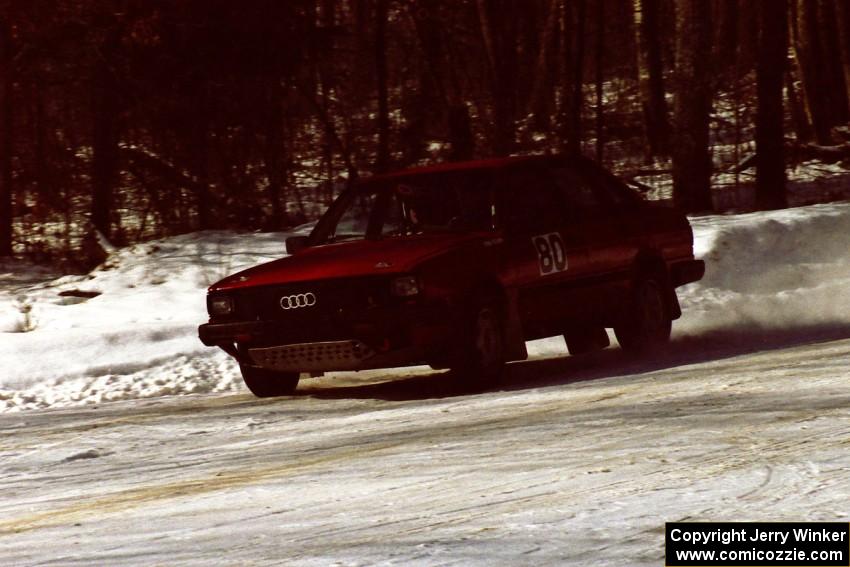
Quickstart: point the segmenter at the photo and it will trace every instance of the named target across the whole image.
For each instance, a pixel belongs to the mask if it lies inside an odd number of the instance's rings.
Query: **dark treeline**
[[[94,228],[116,244],[167,234],[215,228],[284,228],[313,217],[351,178],[425,162],[544,151],[583,152],[624,173],[650,167],[672,173],[675,203],[689,211],[712,210],[711,175],[718,165],[711,147],[734,138],[735,147],[755,141],[756,203],[763,208],[785,207],[785,153],[790,144],[828,153],[844,151],[842,135],[850,115],[850,3],[843,0],[221,0],[0,0],[0,256],[16,253],[71,256]],[[732,113],[718,112],[719,100],[731,101]]]

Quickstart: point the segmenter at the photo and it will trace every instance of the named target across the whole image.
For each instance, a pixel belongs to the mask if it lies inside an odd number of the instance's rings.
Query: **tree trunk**
[[[193,130],[194,143],[191,149],[193,165],[197,182],[193,188],[198,229],[206,230],[212,227],[211,216],[210,212],[211,208],[209,186],[210,118],[210,109],[211,99],[208,85],[203,85],[198,99],[196,103]]]
[[[47,144],[45,122],[44,88],[40,77],[36,76],[30,83],[27,96],[32,104],[31,124],[27,127],[32,132],[33,150],[33,159],[32,164],[35,181],[35,190],[38,200],[44,205],[49,207],[52,196],[48,181],[48,173],[49,165],[46,159],[46,148]]]
[[[828,146],[831,142],[831,119],[826,97],[828,86],[824,76],[824,56],[821,47],[817,5],[818,0],[796,0],[795,8],[796,12],[796,29],[794,35],[794,52],[801,75],[806,113],[814,131],[815,136],[819,144]]]
[[[12,148],[12,118],[13,114],[12,71],[11,67],[12,55],[12,48],[10,30],[8,23],[4,17],[0,16],[0,256],[11,256],[13,251],[12,241],[13,233],[12,228],[13,216],[12,212],[13,198],[11,160]]]
[[[824,75],[827,88],[825,94],[830,116],[830,126],[845,124],[848,120],[848,108],[847,85],[841,58],[841,48],[837,21],[838,17],[833,0],[819,0],[818,10],[819,34],[822,52],[825,56]],[[841,0],[841,4],[848,0]]]
[[[737,0],[738,37],[737,40],[738,47],[735,61],[739,69],[754,69],[757,63],[759,24],[757,5],[756,0]],[[792,2],[797,0],[788,0]]]
[[[512,77],[513,63],[516,56],[513,43],[516,34],[509,24],[511,16],[508,6],[502,5],[500,9],[494,9],[489,0],[477,0],[476,4],[481,34],[487,57],[493,104],[493,138],[492,145],[493,153],[497,155],[508,155],[513,149],[515,140],[514,115],[515,103]]]
[[[272,230],[280,230],[287,222],[287,214],[283,206],[283,185],[285,177],[284,159],[283,128],[284,120],[282,104],[283,94],[279,76],[273,76],[268,79],[269,83],[268,87],[266,131],[265,166],[268,182],[269,199],[272,207],[272,214],[267,227]]]
[[[605,4],[604,0],[597,0],[596,30],[595,70],[596,102],[596,122],[595,126],[596,142],[596,160],[601,164],[604,157],[604,146],[605,142],[604,133],[604,117],[603,94],[604,68],[605,26]]]
[[[796,0],[787,0],[789,3],[787,13],[787,28],[788,40],[794,54],[786,71],[786,92],[788,99],[797,142],[807,143],[812,140],[814,135],[812,126],[805,102],[805,94],[797,89],[797,80],[802,85],[802,75],[801,63],[797,47],[799,43],[799,31]]]
[[[387,53],[386,30],[388,11],[388,0],[376,0],[375,11],[375,61],[377,88],[377,98],[378,106],[377,119],[378,141],[375,169],[378,172],[384,172],[389,166],[389,122],[387,72]]]
[[[837,20],[839,35],[841,60],[843,67],[845,81],[846,95],[847,99],[850,100],[850,4],[845,0],[838,0],[835,4],[837,11]]]
[[[757,88],[758,104],[756,120],[756,204],[759,209],[777,209],[787,207],[785,184],[785,170],[782,89],[787,49],[787,0],[759,0],[759,12],[760,28],[757,70]]]
[[[634,11],[637,66],[648,147],[647,159],[668,153],[670,129],[663,74],[662,49],[659,31],[659,9],[658,0],[634,0]]]
[[[474,135],[472,131],[472,124],[468,106],[463,103],[458,103],[449,107],[448,112],[448,123],[451,146],[449,159],[453,161],[460,161],[472,159],[474,152]]]
[[[422,62],[417,70],[417,84],[410,89],[404,88],[402,98],[402,112],[404,119],[404,125],[399,133],[399,141],[403,151],[403,164],[408,165],[416,162],[425,155],[426,140],[433,123],[435,109],[444,114],[448,106],[447,82],[443,74],[449,70],[442,65],[442,47],[436,15],[432,13],[433,4],[426,4],[408,8],[406,14],[415,33],[421,53]],[[455,146],[451,136],[447,134],[450,147]]]
[[[574,29],[570,0],[561,0],[559,8],[559,30],[560,34],[559,41],[559,52],[558,56],[561,93],[558,110],[559,132],[562,147],[562,151],[566,151],[568,145],[569,129],[568,125],[571,112],[570,107],[571,98],[569,94],[571,92],[573,59],[573,45]]]
[[[559,9],[559,0],[552,0],[550,6],[537,55],[531,93],[529,97],[528,112],[534,115],[535,125],[545,129],[549,124],[548,107],[544,94],[551,90],[551,85],[549,79],[548,52],[553,40],[558,21]]]
[[[109,50],[113,42],[109,41],[102,49],[94,66],[92,80],[92,112],[93,126],[92,149],[92,183],[91,220],[94,225],[108,240],[112,226],[113,202],[113,191],[117,174],[119,130],[117,125],[119,114],[113,76],[103,54]],[[116,45],[118,38],[114,38]]]
[[[676,87],[673,149],[672,153],[674,196],[676,205],[687,212],[712,210],[711,187],[712,162],[709,152],[709,118],[711,106],[710,71],[710,58],[705,55],[711,52],[711,5],[703,0],[679,0],[676,4],[677,37],[676,42]]]
[[[561,115],[562,116],[565,147],[567,153],[576,154],[581,153],[583,92],[584,62],[586,10],[586,0],[565,0],[563,6],[563,16],[562,39],[566,58],[564,62],[563,81],[563,99]]]
[[[715,4],[718,21],[716,26],[715,43],[715,60],[719,69],[733,67],[737,64],[738,43],[739,12],[741,8],[738,0],[715,0]]]
[[[431,78],[434,86],[445,104],[450,151],[449,158],[454,161],[473,159],[475,148],[475,140],[471,126],[471,120],[468,107],[463,100],[460,83],[456,74],[455,66],[446,62],[445,43],[441,31],[441,23],[434,3],[424,2],[417,5],[415,10],[411,10],[411,16],[424,57],[427,70],[427,76]]]
[[[792,75],[789,69],[785,71],[785,90],[791,115],[795,135],[797,142],[802,143],[809,142],[812,137],[811,126],[797,92]]]
[[[92,183],[91,222],[104,238],[109,239],[112,233],[115,182],[117,181],[120,129],[119,125],[120,115],[118,81],[114,73],[113,59],[120,46],[127,20],[115,18],[104,30],[106,36],[96,51],[91,75],[92,157]]]

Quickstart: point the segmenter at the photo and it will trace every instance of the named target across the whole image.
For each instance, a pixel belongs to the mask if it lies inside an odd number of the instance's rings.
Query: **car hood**
[[[208,291],[218,291],[257,286],[359,276],[367,276],[408,272],[421,262],[460,245],[468,245],[497,238],[492,232],[459,234],[453,233],[422,235],[374,240],[349,241],[307,248],[295,254],[233,274],[212,285]]]

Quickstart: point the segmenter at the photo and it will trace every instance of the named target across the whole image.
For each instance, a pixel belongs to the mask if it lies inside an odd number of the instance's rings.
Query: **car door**
[[[585,288],[582,293],[587,308],[591,311],[589,317],[606,326],[610,326],[615,316],[621,309],[627,297],[629,280],[634,259],[638,249],[633,218],[606,185],[607,179],[600,171],[588,164],[560,164],[552,168],[551,172],[556,185],[563,195],[586,255]]]
[[[527,338],[552,334],[553,329],[561,328],[564,318],[575,311],[578,303],[574,295],[564,292],[573,288],[586,275],[587,265],[586,252],[577,226],[571,222],[563,197],[545,167],[527,165],[506,170],[502,178],[505,228],[505,251],[512,273],[512,283],[519,291],[519,308]]]

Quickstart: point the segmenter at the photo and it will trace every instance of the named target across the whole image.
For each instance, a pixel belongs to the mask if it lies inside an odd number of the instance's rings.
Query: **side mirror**
[[[309,237],[307,236],[300,235],[298,236],[292,236],[287,238],[285,242],[286,248],[287,253],[291,255],[296,253],[303,249],[308,247],[308,243]]]

